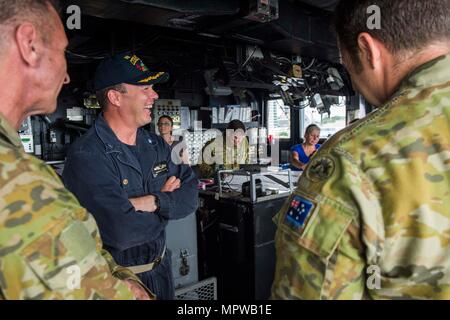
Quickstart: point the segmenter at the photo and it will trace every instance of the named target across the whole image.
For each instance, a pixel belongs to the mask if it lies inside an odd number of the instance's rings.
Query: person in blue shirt
[[[170,253],[166,248],[166,239],[165,228],[169,220],[183,218],[196,211],[198,201],[197,180],[190,167],[186,165],[175,165],[171,159],[171,148],[161,137],[142,128],[152,120],[151,110],[158,95],[153,88],[153,84],[167,80],[168,76],[165,72],[150,72],[137,56],[130,54],[120,54],[102,61],[97,69],[94,82],[98,101],[103,110],[90,130],[74,142],[69,151],[63,174],[63,180],[67,188],[75,194],[80,202],[93,214],[98,224],[105,249],[110,252],[117,262],[133,271],[150,290],[160,299],[175,299],[175,293],[171,268]]]
[[[304,138],[304,143],[295,145],[291,149],[291,162],[292,170],[298,171],[300,170],[304,170],[307,164],[314,153],[320,148],[320,144],[318,144],[320,137],[320,129],[316,124],[311,124],[306,128]]]

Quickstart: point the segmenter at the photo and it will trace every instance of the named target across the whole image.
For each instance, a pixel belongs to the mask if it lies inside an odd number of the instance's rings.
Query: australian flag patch
[[[289,209],[285,215],[284,223],[295,230],[299,230],[303,227],[306,220],[310,213],[314,207],[313,203],[297,195],[292,198]]]

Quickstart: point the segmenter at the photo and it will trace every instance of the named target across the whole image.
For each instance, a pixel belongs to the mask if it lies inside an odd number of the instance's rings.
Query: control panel
[[[27,117],[25,121],[24,121],[19,129],[19,135],[25,151],[27,153],[34,153],[34,143],[32,126],[31,117]]]

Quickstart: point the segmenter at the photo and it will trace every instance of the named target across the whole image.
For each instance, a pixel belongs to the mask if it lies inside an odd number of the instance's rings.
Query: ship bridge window
[[[290,116],[290,106],[285,106],[282,99],[273,99],[268,101],[267,106],[267,121],[268,133],[272,138],[283,139],[290,139],[290,127],[291,123]]]

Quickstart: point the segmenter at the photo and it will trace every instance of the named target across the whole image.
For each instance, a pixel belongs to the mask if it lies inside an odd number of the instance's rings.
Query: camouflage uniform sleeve
[[[365,282],[365,268],[366,264],[365,245],[377,242],[377,231],[361,229],[358,208],[368,205],[369,210],[376,210],[374,191],[366,179],[362,176],[349,158],[343,153],[323,151],[313,158],[300,179],[298,188],[285,204],[275,218],[278,227],[276,235],[276,251],[277,257],[276,272],[272,290],[272,299],[361,299],[366,297]],[[368,243],[363,243],[360,237],[361,232],[369,236]]]
[[[97,225],[94,219],[64,187],[54,171],[41,161],[37,159],[10,149],[8,152],[2,150],[2,157],[0,185],[4,186],[0,190],[0,287],[5,299],[135,299],[132,293],[121,279],[136,279],[136,277],[114,263],[102,256],[102,245]]]
[[[214,178],[215,168],[215,166],[213,165],[209,165],[205,163],[202,163],[197,166],[197,167],[199,178],[200,179],[205,179]]]
[[[208,141],[202,149],[201,154],[199,157],[197,168],[198,176],[199,179],[203,179],[214,178],[216,166],[214,162],[215,153],[215,149],[213,145],[211,145],[215,143],[215,139]]]
[[[121,266],[116,263],[114,259],[109,252],[103,249],[102,248],[101,254],[108,264],[109,268],[110,269],[113,276],[118,279],[123,280],[131,280],[136,282],[140,284],[142,288],[144,288],[147,293],[152,299],[156,299],[156,295],[153,294],[132,271],[125,267]]]

